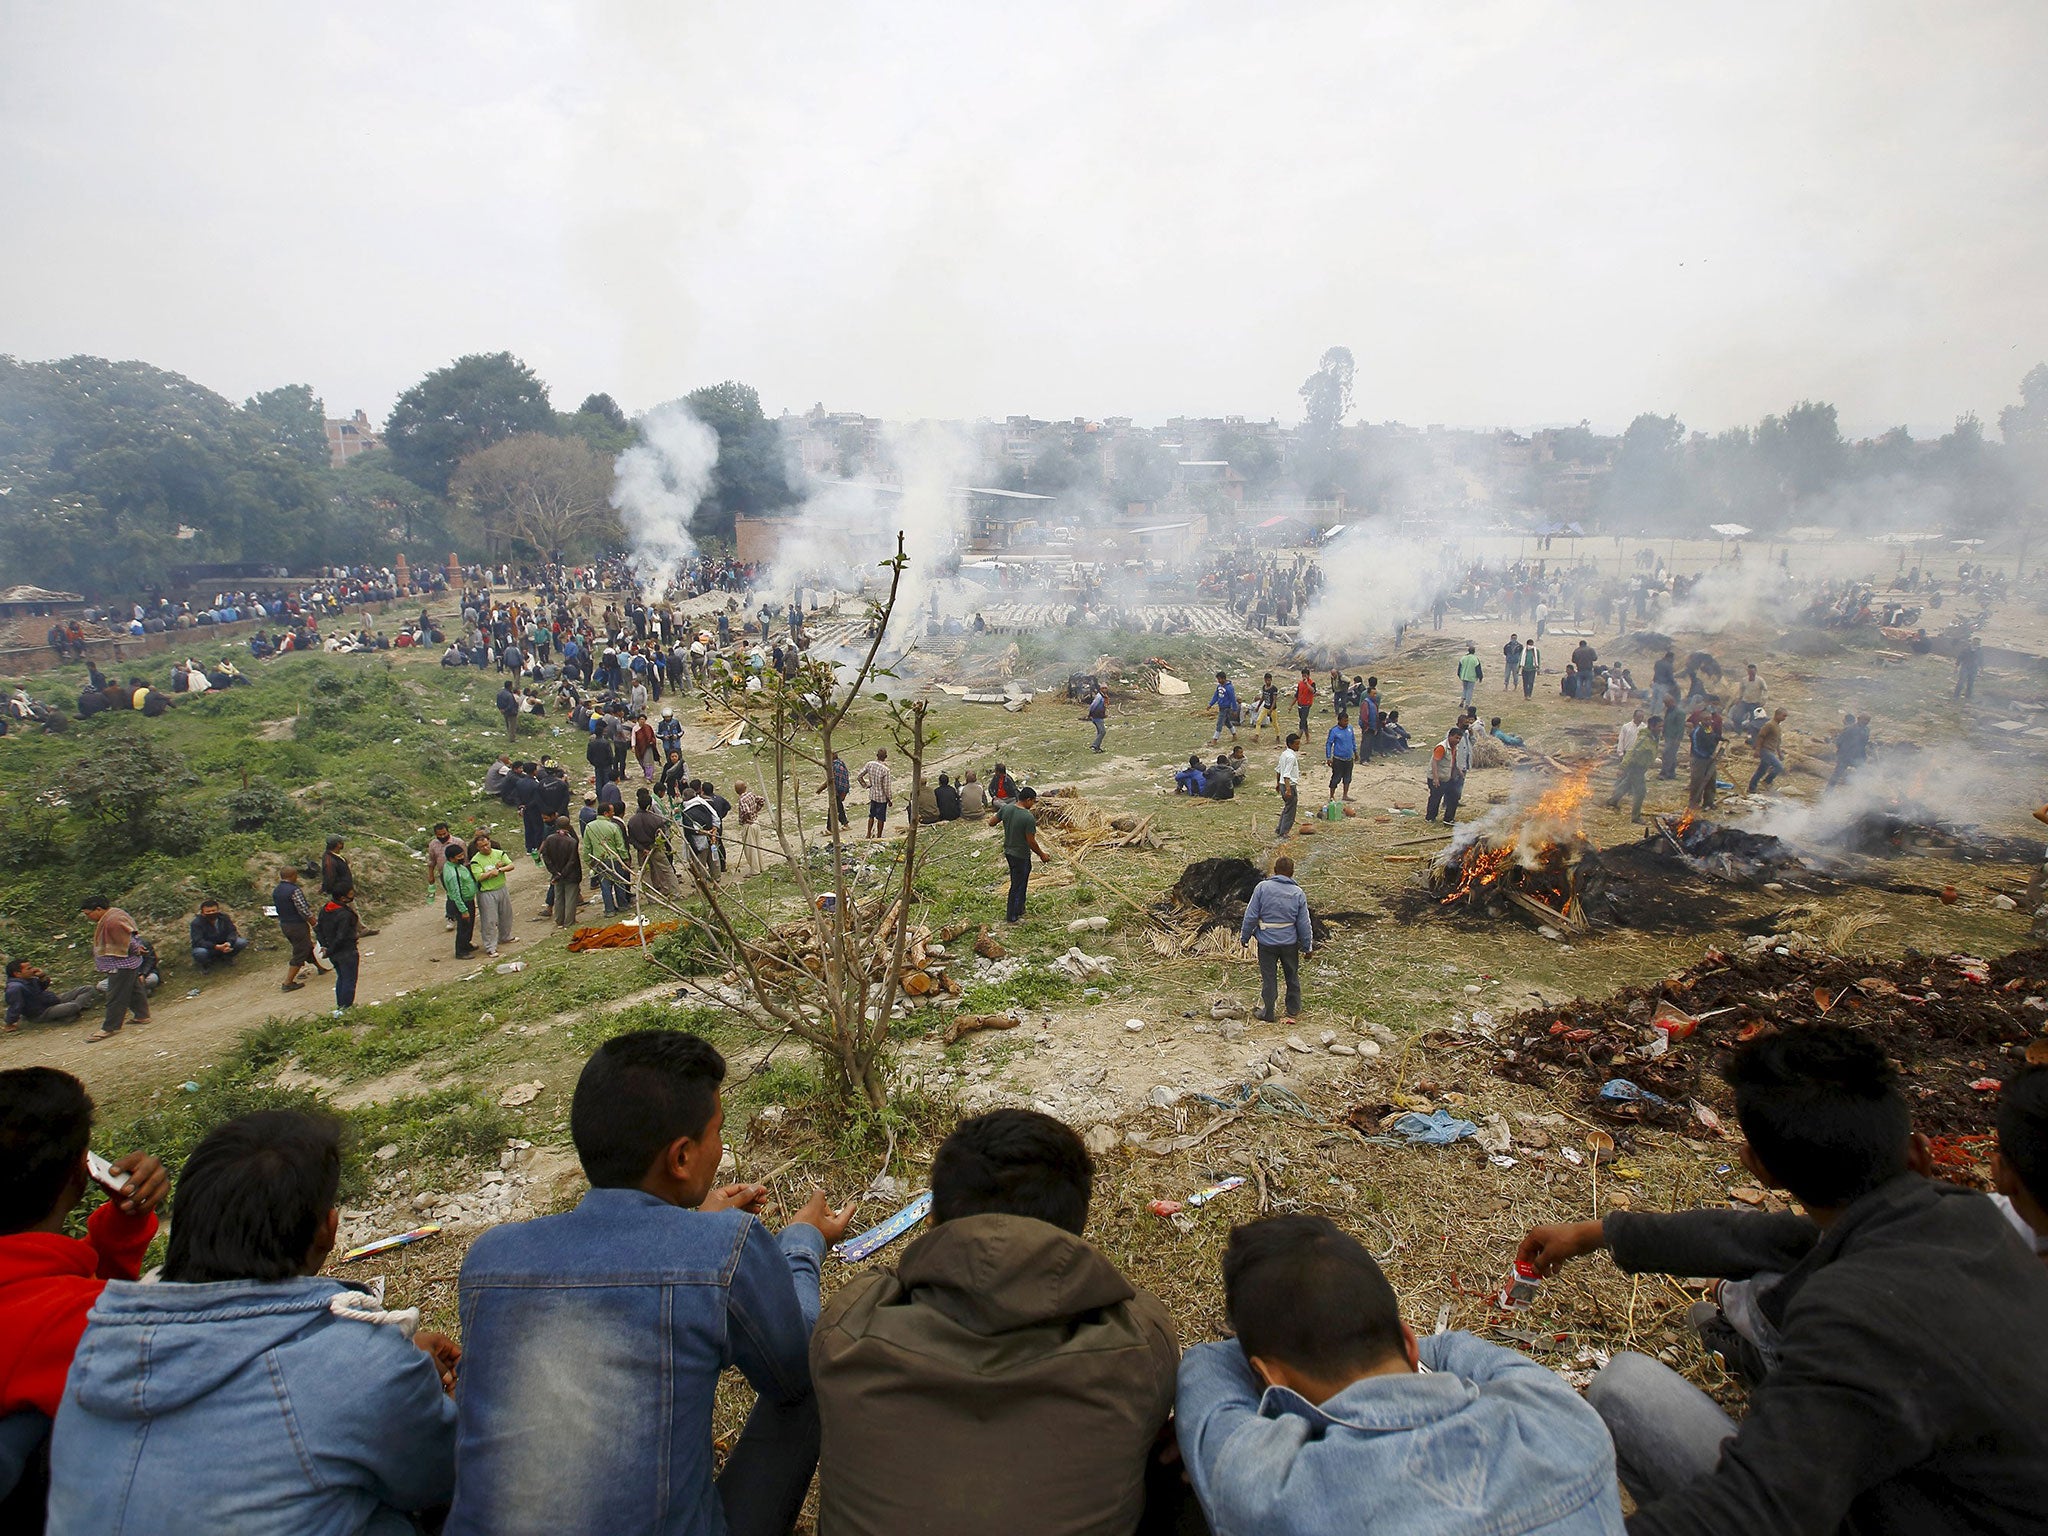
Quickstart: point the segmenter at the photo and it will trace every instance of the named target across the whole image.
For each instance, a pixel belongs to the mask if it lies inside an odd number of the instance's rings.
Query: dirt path
[[[21,1035],[0,1039],[0,1064],[47,1065],[70,1071],[100,1095],[189,1078],[212,1062],[245,1030],[273,1017],[304,1018],[333,1009],[333,979],[304,972],[305,989],[288,994],[281,991],[287,949],[273,921],[259,916],[242,926],[256,941],[225,975],[198,978],[187,968],[178,970],[152,998],[154,1021],[146,1026],[129,1025],[114,1039],[88,1045],[84,1037],[97,1028],[98,1009],[64,1025],[24,1025]],[[484,960],[454,961],[452,936],[445,931],[441,902],[422,899],[374,920],[379,932],[361,942],[358,1007],[469,975]],[[530,916],[537,898],[538,876],[515,888],[514,942],[501,947],[501,958],[528,958],[543,940],[559,948],[555,928]]]

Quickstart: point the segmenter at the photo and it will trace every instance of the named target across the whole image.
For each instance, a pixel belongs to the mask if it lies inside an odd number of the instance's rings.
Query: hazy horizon
[[[1301,416],[1296,389],[1331,344],[1358,358],[1354,419],[1524,430],[1585,420],[1611,433],[1645,410],[1712,432],[1812,398],[1833,401],[1851,437],[1903,424],[1928,437],[1973,410],[1992,428],[2028,368],[2047,358],[2048,7],[2028,3],[1732,5],[1705,13],[1555,0],[1299,6],[1275,16],[1195,3],[982,16],[947,7],[452,5],[290,12],[249,4],[43,7],[0,3],[0,182],[16,235],[0,253],[0,353],[136,357],[236,397],[288,382],[311,383],[333,414],[383,417],[400,390],[463,352],[513,350],[548,381],[558,408],[605,389],[632,412],[725,377],[754,384],[769,412],[824,405],[887,418]]]

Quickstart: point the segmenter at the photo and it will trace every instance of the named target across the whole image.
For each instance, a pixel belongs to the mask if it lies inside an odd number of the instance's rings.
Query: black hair
[[[2048,1066],[2028,1066],[2006,1081],[2000,1093],[1995,1125],[2000,1156],[2025,1188],[2038,1201],[2048,1201]]]
[[[1280,1363],[1322,1380],[1363,1371],[1404,1350],[1398,1299],[1368,1249],[1325,1217],[1287,1214],[1253,1222],[1233,1229],[1223,1261],[1226,1311],[1244,1354]]]
[[[344,845],[345,838],[339,834],[333,834],[327,838],[325,846],[327,851],[332,852]]]
[[[1020,803],[1027,802],[1034,802],[1039,798],[1038,793],[1033,787],[1027,785],[1020,788],[1017,792],[1016,798]]]
[[[0,1235],[10,1235],[34,1227],[51,1213],[89,1143],[94,1106],[82,1083],[71,1075],[53,1068],[36,1066],[0,1071]]]
[[[669,1030],[642,1030],[617,1036],[600,1047],[584,1066],[573,1095],[570,1118],[572,1140],[586,1175],[594,1188],[637,1187],[660,1152],[680,1138],[699,1138],[712,1120],[727,1062],[711,1044],[693,1034]]]
[[[1085,1227],[1094,1174],[1093,1161],[1080,1137],[1065,1122],[1029,1109],[1003,1108],[962,1121],[941,1146],[932,1163],[932,1215],[935,1223],[981,1214],[1006,1214],[1034,1218],[1079,1235]]]
[[[643,787],[636,790],[637,803],[640,809],[644,810],[651,807],[652,799],[652,792],[648,789]]]
[[[111,909],[112,904],[104,895],[91,895],[81,903],[80,911],[102,910]]]
[[[1844,1026],[1821,1023],[1761,1036],[1737,1050],[1726,1068],[1742,1130],[1765,1169],[1807,1207],[1840,1208],[1905,1171],[1911,1130],[1909,1110],[1882,1049],[1865,1035]]]
[[[25,974],[29,967],[29,963],[26,959],[16,958],[8,962],[6,968],[6,975],[11,978]]]
[[[295,1111],[258,1111],[228,1121],[211,1132],[187,1158],[180,1172],[163,1275],[168,1282],[279,1281],[299,1275],[324,1219],[334,1209],[340,1180],[340,1125],[332,1118]]]

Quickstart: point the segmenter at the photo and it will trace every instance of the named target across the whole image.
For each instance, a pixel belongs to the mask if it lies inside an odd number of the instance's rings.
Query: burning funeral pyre
[[[1591,790],[1591,764],[1571,770],[1527,807],[1506,830],[1458,837],[1432,864],[1429,879],[1441,905],[1488,913],[1511,907],[1540,924],[1568,934],[1591,931],[1584,904],[1589,881],[1597,881],[1598,860],[1584,834],[1581,812]]]

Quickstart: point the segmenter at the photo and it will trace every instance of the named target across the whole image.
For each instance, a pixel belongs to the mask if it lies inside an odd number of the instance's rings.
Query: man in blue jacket
[[[1286,1024],[1293,1024],[1301,1009],[1300,960],[1313,952],[1312,922],[1306,897],[1294,880],[1294,862],[1284,854],[1275,860],[1272,876],[1256,886],[1241,923],[1240,944],[1256,939],[1261,981],[1261,1008],[1258,1016],[1262,1022],[1273,1022],[1279,972],[1284,972],[1286,985]]]
[[[1358,749],[1357,735],[1350,726],[1348,714],[1340,710],[1335,724],[1327,734],[1324,754],[1329,770],[1329,796],[1335,799],[1341,784],[1344,801],[1350,800],[1350,787]]]
[[[1239,717],[1239,701],[1234,685],[1222,670],[1215,673],[1216,685],[1208,704],[1217,710],[1217,724],[1210,743],[1217,743],[1226,729],[1230,732],[1233,742],[1237,741],[1237,728]]]
[[[801,1509],[817,1459],[819,1429],[808,1364],[809,1339],[819,1313],[819,1268],[825,1248],[843,1236],[852,1207],[837,1212],[817,1193],[776,1238],[752,1213],[767,1199],[765,1185],[714,1184],[723,1153],[722,1056],[704,1040],[682,1032],[650,1029],[613,1038],[587,1062],[572,1099],[569,1129],[592,1188],[573,1212],[495,1228],[471,1246],[458,1285],[467,1358],[460,1404],[456,1491],[446,1536],[568,1536],[660,1531],[666,1536],[761,1536],[789,1531]],[[721,1371],[736,1364],[759,1395],[744,1431],[713,1480],[712,1411]]]
[[[158,1536],[349,1536],[412,1530],[407,1514],[445,1504],[453,1487],[455,1407],[448,1397],[460,1353],[443,1335],[415,1332],[418,1311],[386,1312],[367,1293],[320,1274],[336,1237],[340,1156],[337,1124],[295,1112],[269,1110],[226,1122],[196,1147],[180,1171],[162,1283],[108,1282],[77,1350],[53,1431],[48,1529],[53,1536],[144,1530]]]
[[[1226,1308],[1236,1339],[1195,1345],[1181,1359],[1176,1407],[1180,1453],[1208,1521],[1216,1532],[1283,1532],[1290,1536],[1399,1532],[1411,1536],[1483,1531],[1492,1536],[1622,1536],[1613,1450],[1600,1419],[1561,1378],[1524,1356],[1456,1331],[1418,1339],[1400,1317],[1396,1295],[1366,1248],[1323,1216],[1296,1215],[1267,1218],[1233,1230],[1224,1261]]]

